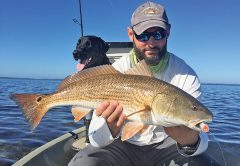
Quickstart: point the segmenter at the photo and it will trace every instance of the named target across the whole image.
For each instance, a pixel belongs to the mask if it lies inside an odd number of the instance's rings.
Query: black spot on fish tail
[[[38,126],[38,125],[43,117],[47,111],[47,106],[40,102],[43,100],[44,95],[40,94],[14,94],[9,97],[13,100],[14,100],[21,109],[25,118],[31,126],[32,130],[33,129]]]
[[[39,102],[43,99],[42,98],[41,96],[37,98],[37,102]]]

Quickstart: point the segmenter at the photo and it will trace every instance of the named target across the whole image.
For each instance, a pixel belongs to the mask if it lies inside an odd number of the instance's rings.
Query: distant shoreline
[[[62,80],[64,79],[50,78],[26,78],[12,77],[0,77],[0,79],[20,79],[33,80]]]
[[[236,86],[240,86],[240,84],[236,83],[237,84],[231,83],[202,83],[202,85],[227,85]]]
[[[60,81],[64,79],[50,78],[26,78],[12,77],[0,77],[0,79],[19,79],[34,80],[59,80]],[[231,83],[202,83],[202,85],[226,85],[239,86],[240,84],[236,83],[237,84]]]

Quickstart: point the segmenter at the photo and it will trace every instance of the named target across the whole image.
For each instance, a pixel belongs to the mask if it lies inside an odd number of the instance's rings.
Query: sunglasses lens
[[[149,39],[149,38],[148,34],[143,33],[139,35],[136,35],[135,33],[136,38],[141,41],[148,41]]]
[[[155,40],[160,40],[164,38],[164,35],[160,32],[157,32],[153,33],[152,37],[153,36]]]
[[[158,31],[154,31],[156,32],[141,33],[143,34],[137,35],[135,32],[136,39],[137,39],[144,42],[149,40],[150,37],[153,36],[155,40],[160,40],[166,37],[166,33],[164,32]]]

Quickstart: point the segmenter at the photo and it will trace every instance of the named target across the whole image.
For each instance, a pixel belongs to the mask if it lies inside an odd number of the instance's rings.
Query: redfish
[[[67,77],[66,79],[61,82],[56,92],[49,94],[14,94],[10,96],[22,109],[24,115],[33,128],[37,127],[44,115],[53,107],[67,105],[75,105],[91,109],[79,110],[71,111],[76,121],[78,121],[88,114],[92,108],[95,108],[104,101],[118,101],[123,107],[123,112],[127,117],[127,122],[122,131],[122,139],[125,140],[130,138],[133,136],[147,125],[159,125],[167,127],[183,125],[198,131],[208,132],[209,128],[206,122],[211,122],[213,115],[202,103],[189,94],[177,87],[161,80],[154,78],[147,64],[143,60],[134,67],[130,69],[123,74],[114,69],[111,65],[105,65],[87,69]]]

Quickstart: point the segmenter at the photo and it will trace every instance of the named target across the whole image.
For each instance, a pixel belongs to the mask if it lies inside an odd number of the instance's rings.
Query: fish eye
[[[192,110],[195,111],[199,110],[198,109],[196,106],[192,106]]]

